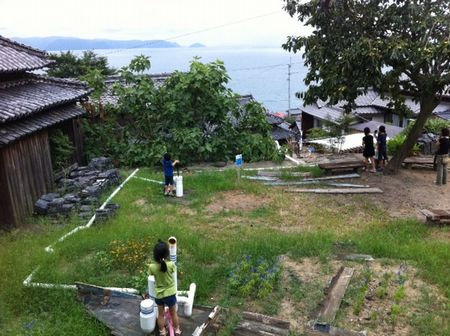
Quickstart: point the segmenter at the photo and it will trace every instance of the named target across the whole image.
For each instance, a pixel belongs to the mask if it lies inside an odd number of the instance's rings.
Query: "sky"
[[[297,19],[291,17],[282,9],[284,0],[114,0],[0,0],[0,35],[10,38],[19,37],[37,37],[54,36],[77,37],[90,39],[99,38],[122,40],[136,39],[143,40],[162,39],[186,45],[198,42],[210,46],[243,46],[248,47],[279,46],[286,41],[288,35],[304,35],[308,32]]]

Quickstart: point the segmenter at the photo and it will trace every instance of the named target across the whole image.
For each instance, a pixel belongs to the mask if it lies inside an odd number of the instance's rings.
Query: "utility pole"
[[[291,63],[292,59],[290,56],[290,61],[288,65],[288,117],[290,117],[291,101],[291,67]]]

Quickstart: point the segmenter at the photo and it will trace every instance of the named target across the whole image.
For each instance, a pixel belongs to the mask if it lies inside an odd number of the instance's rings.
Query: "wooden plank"
[[[324,169],[339,169],[354,168],[363,167],[366,165],[363,160],[360,160],[356,161],[348,161],[334,162],[320,163],[318,164],[319,168]]]
[[[306,330],[305,332],[307,336],[367,336],[367,333],[363,331],[364,332],[360,332],[349,330],[343,329],[330,326],[330,330],[327,332],[320,331],[314,330]]]
[[[408,164],[433,164],[434,160],[434,156],[419,156],[415,157],[408,157],[404,159],[403,163]]]
[[[435,220],[435,218],[434,213],[426,209],[423,209],[419,210],[427,219],[428,220]]]
[[[384,192],[381,189],[377,188],[338,188],[334,189],[286,189],[283,191],[290,193],[306,193],[327,194],[359,194],[376,193],[380,193]]]
[[[202,336],[208,329],[217,319],[219,315],[219,313],[221,309],[219,306],[215,306],[213,310],[208,316],[208,320],[206,321],[201,325],[196,327],[196,328],[192,334],[192,336]]]
[[[347,288],[350,282],[352,276],[354,272],[354,268],[342,267],[341,268],[333,279],[329,288],[327,296],[324,301],[321,305],[322,307],[319,312],[317,320],[321,322],[330,323],[334,321],[336,315]]]
[[[234,335],[248,336],[253,335],[276,336],[274,335],[283,336],[289,336],[289,329],[284,329],[269,325],[259,322],[253,321],[243,320],[238,323],[235,329]]]
[[[252,321],[260,322],[264,324],[268,324],[274,326],[284,329],[289,329],[290,327],[290,322],[269,316],[251,312],[243,312],[242,316],[243,316],[244,319]]]
[[[274,182],[279,180],[279,179],[275,177],[261,176],[249,176],[243,175],[242,178],[245,179],[261,181],[266,181]]]
[[[312,182],[327,181],[346,179],[358,178],[361,176],[358,174],[354,173],[352,174],[346,174],[342,175],[328,176],[316,178],[310,178],[304,179],[301,181],[296,181],[274,182],[269,182],[263,183],[266,185],[277,186],[281,186],[298,185],[307,184],[304,182],[314,183]]]
[[[300,172],[282,171],[258,171],[258,175],[260,176],[275,177],[289,176],[298,177],[312,177],[312,176],[311,172]]]

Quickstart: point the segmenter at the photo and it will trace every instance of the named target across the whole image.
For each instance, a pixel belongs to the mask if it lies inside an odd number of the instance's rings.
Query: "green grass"
[[[337,241],[351,241],[356,252],[370,254],[377,258],[389,258],[405,260],[416,265],[425,279],[435,284],[449,296],[450,292],[450,280],[448,273],[450,244],[426,239],[432,230],[414,220],[391,221],[383,211],[362,200],[356,205],[343,204],[329,197],[308,198],[304,195],[294,195],[247,180],[237,181],[235,170],[222,172],[189,173],[184,175],[186,196],[182,203],[162,196],[162,186],[137,179],[131,179],[112,201],[121,205],[117,215],[109,221],[78,232],[61,243],[55,244],[53,254],[45,253],[44,248],[77,225],[77,218],[68,221],[62,219],[56,224],[49,220],[34,220],[29,229],[16,230],[0,237],[0,335],[108,335],[107,329],[86,313],[82,304],[77,301],[75,293],[70,291],[24,288],[22,281],[39,265],[34,281],[68,284],[78,281],[107,286],[134,287],[134,273],[122,268],[110,268],[108,263],[101,263],[98,256],[109,251],[113,240],[130,241],[143,239],[149,242],[149,252],[156,241],[174,235],[178,238],[179,248],[180,288],[187,288],[192,281],[197,284],[196,302],[204,304],[219,303],[238,311],[252,305],[262,312],[274,314],[281,309],[279,303],[284,296],[308,300],[312,310],[318,301],[308,297],[313,293],[320,293],[322,289],[291,279],[286,289],[278,288],[267,298],[250,300],[234,296],[225,290],[230,273],[245,255],[260,256],[267,259],[286,254],[295,261],[305,257],[319,257],[326,264]],[[256,198],[269,197],[272,203],[258,206],[249,211],[236,211],[212,213],[206,208],[213,202],[220,202],[225,191],[240,190]],[[162,181],[162,174],[143,168],[137,175]],[[418,330],[424,316],[416,316],[413,322]],[[442,318],[449,316],[444,309]]]

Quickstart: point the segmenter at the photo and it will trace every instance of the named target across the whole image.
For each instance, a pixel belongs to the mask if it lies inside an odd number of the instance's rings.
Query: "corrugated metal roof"
[[[48,59],[48,55],[43,51],[29,47],[6,38],[0,35],[0,73],[9,73],[25,71],[29,71],[42,68],[50,65],[54,63],[54,61]]]
[[[3,124],[0,130],[0,147],[19,139],[20,138],[56,124],[82,115],[86,113],[84,109],[75,105],[69,105],[46,111],[44,111],[29,118],[4,125]]]
[[[0,83],[0,124],[23,118],[44,110],[50,107],[54,107],[79,100],[79,99],[88,95],[92,90],[83,82],[73,80],[59,79],[40,76],[26,76],[15,81],[9,81],[3,87]]]

